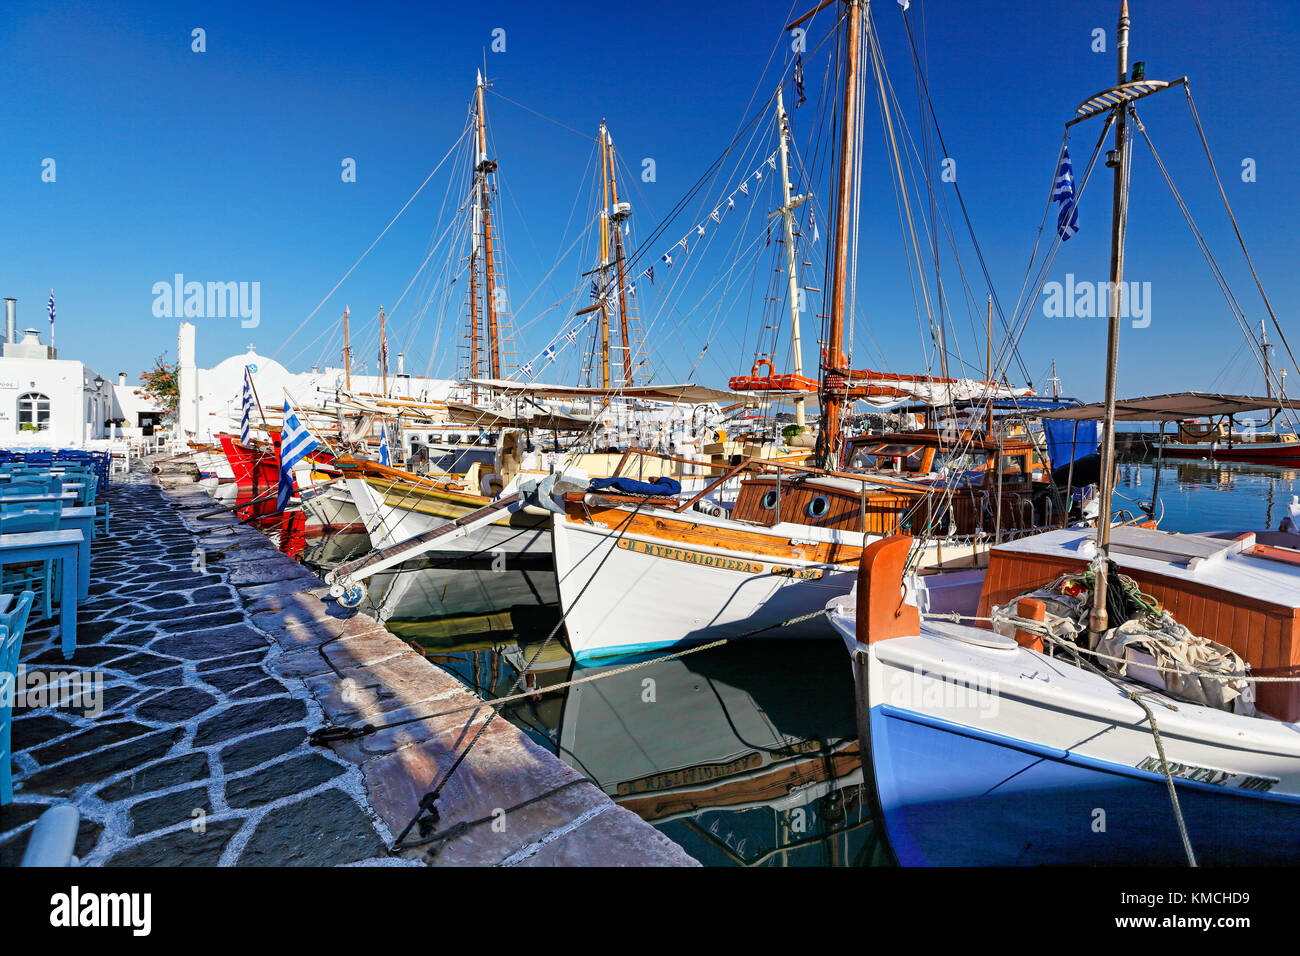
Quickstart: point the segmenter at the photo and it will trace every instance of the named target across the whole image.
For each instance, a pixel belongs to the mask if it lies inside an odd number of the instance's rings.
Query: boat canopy
[[[537,398],[566,399],[599,399],[609,396],[672,403],[696,404],[714,402],[753,401],[752,396],[694,384],[669,384],[611,388],[587,387],[525,383],[496,379],[472,379],[470,384],[512,395],[525,395]],[[771,392],[763,397],[771,398]]]
[[[1278,408],[1280,402],[1274,398],[1189,391],[1115,401],[1115,420],[1132,422],[1179,421],[1203,417],[1223,416]],[[1042,412],[1041,418],[1085,421],[1104,419],[1105,403],[1093,403],[1087,405]]]

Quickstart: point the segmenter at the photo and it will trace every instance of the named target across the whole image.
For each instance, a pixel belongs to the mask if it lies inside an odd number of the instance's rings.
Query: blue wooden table
[[[71,659],[75,650],[78,594],[80,581],[79,564],[80,551],[84,548],[88,551],[89,543],[81,530],[70,528],[50,531],[0,534],[0,565],[49,560],[61,561],[62,590],[60,612],[61,646],[65,659]]]
[[[77,497],[75,492],[66,490],[60,494],[50,493],[7,495],[3,494],[3,486],[0,486],[0,503],[28,503],[59,500],[65,502],[75,502]]]

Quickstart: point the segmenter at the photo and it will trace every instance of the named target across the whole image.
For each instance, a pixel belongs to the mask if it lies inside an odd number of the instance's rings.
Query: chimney
[[[118,385],[123,387],[127,385],[127,373],[123,372],[118,372]]]
[[[12,297],[6,297],[5,302],[6,324],[6,341],[10,343],[16,343],[16,299]]]

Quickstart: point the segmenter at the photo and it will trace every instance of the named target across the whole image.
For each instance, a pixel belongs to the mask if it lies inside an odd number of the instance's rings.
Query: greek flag
[[[299,461],[318,447],[320,443],[301,422],[286,397],[283,412],[283,426],[281,438],[277,510],[282,513],[288,505],[294,489],[293,468]]]
[[[242,443],[246,444],[250,441],[251,421],[251,409],[253,401],[251,374],[249,369],[246,365],[244,377],[242,397],[242,412],[240,437]]]
[[[381,427],[379,457],[379,463],[385,466],[390,465],[390,454],[387,428],[385,422]]]
[[[574,327],[566,333],[566,338],[570,344],[576,344],[578,339],[580,330],[583,326],[579,325]]]
[[[555,346],[549,346],[544,350],[543,355],[548,361],[553,362],[555,361],[557,352]]]
[[[1051,199],[1059,202],[1057,230],[1062,241],[1066,241],[1079,231],[1073,173],[1067,146],[1063,148]]]
[[[53,326],[55,319],[55,312],[54,293],[52,289],[48,303],[48,313],[51,326]]]

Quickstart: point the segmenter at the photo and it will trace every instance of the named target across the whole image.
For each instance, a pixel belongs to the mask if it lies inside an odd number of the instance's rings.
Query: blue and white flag
[[[533,367],[531,361],[523,366],[519,369],[520,377],[525,379],[532,375]]]
[[[55,314],[54,291],[51,289],[50,297],[48,303],[48,308],[49,320],[52,328],[55,320]]]
[[[705,234],[705,227],[703,223],[701,223],[696,227],[697,235],[703,237]]]
[[[627,289],[627,293],[628,297],[633,297],[636,295],[637,283],[634,279],[628,286]]]
[[[734,210],[735,204],[734,195],[728,197],[728,210]]]
[[[381,427],[379,457],[379,464],[386,466],[390,465],[390,454],[387,427],[385,422]]]
[[[253,390],[250,370],[246,365],[243,385],[241,426],[240,437],[242,443],[246,444],[250,442],[251,422],[251,410],[253,402]]]
[[[576,344],[582,327],[583,326],[579,325],[571,329],[566,334],[566,338],[570,344]]]
[[[671,256],[667,253],[664,253],[661,258],[664,263],[669,267],[671,267],[673,261]]]
[[[1066,241],[1078,232],[1078,219],[1073,172],[1067,146],[1063,147],[1051,199],[1059,202],[1057,230],[1062,241]]]
[[[715,209],[710,213],[710,218],[716,223],[720,223],[720,214],[719,209]]]
[[[281,438],[277,510],[282,513],[288,505],[294,489],[293,468],[300,460],[320,446],[320,443],[301,422],[286,397],[283,412],[283,426]]]
[[[555,346],[549,346],[543,351],[543,356],[550,362],[555,362],[557,353]]]

